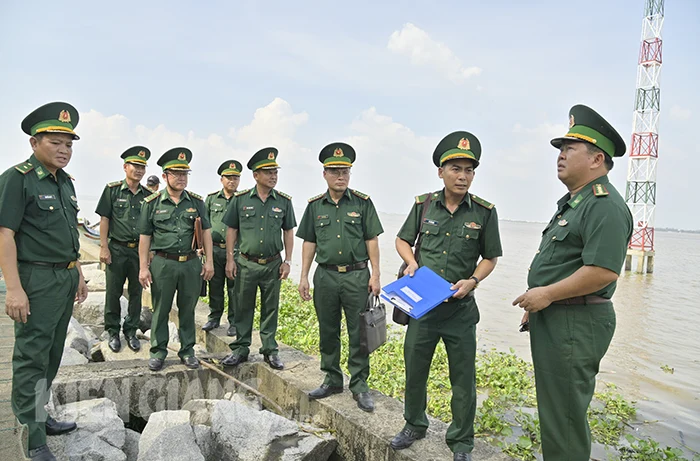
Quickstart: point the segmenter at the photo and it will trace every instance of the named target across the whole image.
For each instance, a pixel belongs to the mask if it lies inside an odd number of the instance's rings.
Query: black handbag
[[[432,193],[429,193],[422,205],[421,217],[418,237],[415,246],[414,254],[416,261],[418,261],[422,237],[422,233],[420,231],[432,197]],[[408,325],[410,318],[407,313],[397,307],[393,307],[392,318],[393,322],[399,325]],[[397,279],[403,277],[407,265],[404,261],[401,265],[397,274]]]
[[[366,308],[360,315],[360,349],[363,354],[370,354],[386,342],[387,333],[386,318],[386,308],[379,298],[371,292],[368,297]]]

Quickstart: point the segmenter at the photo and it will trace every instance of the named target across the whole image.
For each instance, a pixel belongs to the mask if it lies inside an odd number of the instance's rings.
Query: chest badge
[[[188,208],[187,207],[186,212],[196,212],[196,208]]]
[[[272,210],[273,212],[278,213],[282,212],[282,209],[281,209],[277,207],[273,207]]]
[[[439,225],[439,223],[438,221],[426,218],[424,218],[423,222],[427,224],[434,225]]]
[[[40,195],[37,197],[41,200],[55,200],[56,198],[56,196],[52,194],[48,195]]]
[[[568,223],[569,222],[565,219],[563,219],[558,222],[559,227],[560,226],[562,226],[562,227],[567,225]]]
[[[348,212],[347,215],[349,217],[355,218],[359,218],[361,216],[360,213],[353,211],[352,212]]]
[[[465,223],[465,227],[466,227],[470,229],[480,229],[483,227],[479,224],[474,222],[468,222],[470,223]]]
[[[155,212],[156,215],[165,214],[169,212],[169,210],[161,209],[157,209]]]
[[[243,206],[243,211],[245,211],[254,210],[254,206]]]

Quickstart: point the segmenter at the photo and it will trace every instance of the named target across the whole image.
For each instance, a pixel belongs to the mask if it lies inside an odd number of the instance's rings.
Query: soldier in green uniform
[[[208,320],[202,328],[205,332],[219,327],[224,308],[224,285],[228,296],[228,316],[229,326],[227,332],[227,336],[235,336],[236,332],[234,321],[235,305],[234,280],[227,278],[225,273],[226,259],[226,226],[223,222],[223,217],[229,203],[238,188],[242,167],[241,163],[235,160],[227,160],[217,169],[223,188],[208,195],[205,202],[209,220],[212,226],[212,233],[214,257],[214,275],[209,284],[210,312]]]
[[[275,189],[278,177],[277,148],[269,147],[259,151],[248,160],[247,167],[252,170],[256,186],[250,189],[237,192],[222,220],[227,227],[227,254],[226,275],[230,278],[236,278],[236,300],[235,325],[237,332],[237,339],[229,345],[232,351],[221,363],[227,366],[234,366],[248,359],[258,286],[261,296],[260,335],[262,343],[260,351],[266,363],[275,369],[282,369],[284,365],[278,355],[278,345],[275,339],[277,327],[281,281],[289,276],[294,239],[293,231],[296,221],[290,196]],[[234,262],[234,250],[236,243],[240,245],[239,260]],[[281,261],[280,253],[284,248],[285,256]]]
[[[543,454],[545,461],[582,461],[590,459],[591,439],[587,419],[587,412],[595,387],[595,377],[615,331],[616,319],[611,300],[633,230],[631,214],[623,198],[609,181],[607,174],[613,168],[613,158],[625,155],[626,145],[615,129],[595,111],[583,105],[577,105],[570,109],[569,132],[562,137],[553,139],[550,143],[560,151],[557,160],[558,178],[569,190],[559,201],[557,210],[544,231],[541,242],[528,273],[529,290],[514,300],[513,304],[525,309],[524,323],[528,318],[535,375]]]
[[[72,177],[63,170],[71,160],[73,141],[79,139],[73,130],[78,123],[79,117],[77,110],[67,103],[55,102],[40,107],[27,116],[21,124],[22,130],[29,135],[33,153],[28,160],[5,171],[0,177],[0,268],[6,281],[6,312],[15,322],[15,342],[12,363],[12,409],[19,423],[27,426],[29,455],[32,460],[51,461],[56,460],[46,444],[46,435],[58,435],[76,429],[75,423],[58,422],[46,414],[43,406],[48,402],[49,390],[60,365],[68,326],[75,302],[83,302],[87,296],[87,288],[79,265],[78,205]]]
[[[139,251],[140,267],[139,280],[144,288],[151,286],[154,313],[152,318],[149,369],[156,372],[162,368],[166,357],[169,336],[168,320],[176,290],[179,322],[179,335],[181,346],[178,354],[182,362],[188,367],[194,369],[200,367],[192,349],[196,341],[194,319],[194,312],[201,289],[203,279],[209,281],[214,273],[210,224],[202,197],[186,190],[192,153],[188,148],[178,147],[165,152],[156,163],[163,168],[164,189],[147,197],[141,211],[138,229],[140,236]],[[201,218],[205,261],[203,266],[192,246],[196,218]],[[150,250],[156,252],[149,268]]]
[[[380,289],[380,280],[378,235],[382,233],[383,229],[374,206],[368,195],[349,188],[350,170],[356,157],[354,149],[346,143],[332,143],[322,149],[318,158],[324,166],[323,176],[328,185],[328,191],[310,199],[296,235],[304,241],[302,251],[302,272],[299,284],[299,293],[304,300],[311,300],[308,275],[315,254],[318,267],[314,275],[314,303],[319,323],[321,362],[321,368],[327,375],[321,386],[308,394],[311,399],[320,399],[343,391],[343,376],[340,366],[340,352],[341,312],[345,312],[350,347],[348,365],[351,374],[350,389],[360,409],[370,412],[375,409],[367,383],[370,371],[369,355],[360,350],[360,313],[365,310],[369,290],[378,296]],[[372,266],[371,277],[367,263],[368,258]]]
[[[100,261],[106,265],[106,296],[104,318],[104,326],[109,335],[108,345],[112,351],[117,352],[121,350],[121,342],[119,337],[121,314],[120,298],[122,294],[125,282],[128,278],[128,314],[124,319],[122,328],[128,347],[134,351],[140,350],[141,344],[136,335],[140,319],[142,305],[141,300],[142,288],[139,282],[139,260],[138,249],[139,235],[136,229],[143,201],[151,192],[139,184],[146,170],[147,161],[151,155],[150,150],[142,146],[133,146],[120,155],[124,162],[125,179],[108,183],[103,192],[96,209],[96,213],[101,216],[100,225],[100,238],[101,242]]]
[[[396,449],[408,448],[416,439],[424,438],[428,425],[426,414],[427,388],[430,366],[436,345],[442,338],[448,356],[450,380],[452,387],[452,421],[446,433],[446,442],[454,454],[454,460],[470,460],[474,444],[474,422],[476,406],[475,357],[476,347],[476,326],[480,317],[473,290],[493,271],[502,252],[498,226],[498,218],[494,205],[468,192],[481,156],[480,141],[471,133],[460,131],[447,135],[437,146],[433,155],[433,161],[444,184],[442,191],[423,195],[418,197],[396,239],[396,249],[407,265],[404,274],[412,276],[417,268],[425,265],[453,284],[454,295],[419,319],[410,319],[405,339],[404,354],[406,368],[405,417],[406,423],[402,431],[391,440],[391,446]],[[417,261],[411,248],[419,235],[421,239],[420,253]],[[430,199],[425,217],[421,219],[424,203]]]

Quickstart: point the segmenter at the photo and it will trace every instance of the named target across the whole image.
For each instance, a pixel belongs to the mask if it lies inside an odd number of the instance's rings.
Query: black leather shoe
[[[281,370],[285,367],[284,366],[283,362],[280,360],[279,356],[275,354],[276,355],[264,355],[264,361],[272,368],[277,370]]]
[[[413,430],[409,428],[405,428],[400,432],[392,439],[390,443],[391,447],[397,450],[405,449],[409,447],[417,440],[421,439],[425,437],[425,433],[421,433]]]
[[[194,369],[198,369],[200,365],[199,360],[194,356],[187,356],[189,357],[181,358],[181,362],[185,364],[187,368]]]
[[[59,422],[50,416],[48,416],[45,424],[46,428],[46,435],[53,436],[65,434],[73,431],[78,428],[76,422]]]
[[[472,458],[470,453],[460,452],[455,452],[453,457],[453,461],[472,461]]]
[[[230,324],[227,330],[227,336],[233,337],[236,336],[237,331],[235,326]]]
[[[33,449],[29,450],[29,456],[32,461],[56,461],[55,457],[50,450],[47,445],[43,445]]]
[[[148,364],[148,368],[152,371],[158,371],[162,369],[164,364],[164,359],[156,358],[150,358]]]
[[[225,366],[236,366],[241,363],[245,362],[248,360],[248,356],[242,356],[238,354],[234,353],[231,353],[223,359],[220,363]]]
[[[127,344],[130,349],[135,352],[139,352],[141,348],[141,344],[139,339],[134,335],[135,336],[130,336],[126,337]]]
[[[217,321],[209,320],[202,326],[202,330],[207,332],[219,327],[220,323]]]
[[[109,348],[114,352],[119,352],[121,348],[121,343],[119,335],[111,335],[108,344]]]
[[[372,398],[368,392],[360,392],[362,393],[353,394],[353,398],[357,403],[358,407],[362,410],[366,412],[374,412],[374,403]]]
[[[338,394],[343,392],[343,386],[330,386],[324,383],[318,388],[308,393],[308,397],[311,399],[322,399],[330,396],[334,394]]]

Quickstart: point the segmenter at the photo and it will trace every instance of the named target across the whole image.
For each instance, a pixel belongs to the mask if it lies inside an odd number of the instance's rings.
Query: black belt
[[[279,259],[281,259],[281,255],[279,253],[275,255],[263,258],[260,258],[246,254],[242,253],[240,253],[241,257],[242,257],[247,260],[263,265],[273,262]]]
[[[18,261],[21,263],[28,264],[57,269],[71,269],[76,267],[77,261],[64,262],[60,263],[54,263],[30,261]]]
[[[138,241],[128,242],[117,240],[113,238],[109,241],[118,245],[130,248],[137,248],[139,244],[140,243]]]
[[[321,264],[320,266],[328,270],[336,271],[342,273],[351,272],[351,271],[364,269],[368,267],[367,261],[362,261],[364,262],[359,262],[347,265],[339,265]]]
[[[193,252],[185,254],[177,254],[167,253],[159,251],[156,251],[154,255],[162,257],[166,259],[173,260],[180,262],[186,262],[193,259],[197,257],[196,252]]]
[[[594,295],[590,295],[586,296],[582,296],[569,298],[553,302],[552,304],[559,305],[578,305],[601,304],[611,302],[611,300],[600,296]]]

